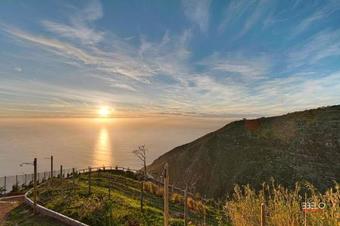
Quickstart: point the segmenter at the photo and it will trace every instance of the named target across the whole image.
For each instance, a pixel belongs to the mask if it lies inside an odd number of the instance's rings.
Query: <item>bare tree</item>
[[[146,154],[147,150],[145,146],[146,145],[141,145],[143,146],[139,146],[138,149],[134,150],[133,152],[142,163],[143,165],[143,173],[145,177],[146,175]]]
[[[147,149],[146,150],[145,145],[141,145],[143,146],[139,146],[138,149],[134,150],[133,153],[134,154],[136,155],[138,159],[142,162],[143,166],[141,181],[141,198],[140,196],[141,202],[141,210],[143,213],[144,199],[144,181],[147,175],[146,159],[146,155]]]

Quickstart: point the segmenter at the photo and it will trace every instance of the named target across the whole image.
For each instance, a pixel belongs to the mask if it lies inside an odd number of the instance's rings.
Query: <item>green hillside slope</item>
[[[332,180],[340,180],[340,105],[298,112],[292,113],[281,116],[248,120],[242,120],[233,122],[216,131],[206,135],[192,142],[176,148],[156,159],[148,168],[152,174],[159,175],[165,162],[169,162],[171,182],[178,186],[193,185],[197,191],[211,197],[220,197],[232,190],[234,184],[250,184],[255,187],[259,187],[262,182],[267,181],[272,177],[279,183],[291,187],[296,181],[307,180],[313,183],[321,190],[332,184]]]

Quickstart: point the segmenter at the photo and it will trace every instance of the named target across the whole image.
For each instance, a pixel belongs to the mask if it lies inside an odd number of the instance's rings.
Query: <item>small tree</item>
[[[144,181],[147,175],[146,159],[146,155],[147,149],[146,150],[145,145],[141,145],[143,146],[139,146],[138,149],[134,150],[133,152],[142,163],[143,165],[142,175],[141,182],[141,210],[143,213],[144,197]]]

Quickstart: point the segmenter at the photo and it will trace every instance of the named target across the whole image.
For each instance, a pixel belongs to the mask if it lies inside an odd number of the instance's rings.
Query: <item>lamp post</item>
[[[34,166],[34,170],[33,185],[34,185],[33,190],[33,203],[34,201],[33,210],[35,215],[37,213],[36,209],[37,205],[37,158],[34,158],[34,159],[33,163],[29,162],[25,162],[20,164],[20,168],[21,167],[24,165],[32,165]]]

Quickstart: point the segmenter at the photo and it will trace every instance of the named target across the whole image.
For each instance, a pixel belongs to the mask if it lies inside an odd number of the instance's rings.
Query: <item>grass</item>
[[[62,180],[58,178],[38,186],[38,202],[49,208],[93,226],[110,225],[163,225],[163,203],[162,199],[163,189],[155,184],[148,182],[144,184],[145,193],[144,212],[140,212],[140,192],[141,184],[134,174],[128,172],[114,171],[92,172],[92,181],[91,194],[88,193],[88,174],[80,174],[74,181],[70,178]],[[304,225],[305,217],[302,207],[306,195],[308,203],[324,203],[325,208],[306,213],[307,225],[312,226],[338,226],[340,217],[340,185],[335,182],[334,186],[321,194],[312,184],[305,182],[298,182],[293,189],[288,189],[272,181],[271,184],[263,183],[261,190],[255,189],[248,185],[242,186],[236,185],[232,194],[225,203],[223,208],[217,208],[214,204],[190,197],[187,202],[189,209],[189,225],[203,225],[203,213],[206,212],[206,225],[220,225],[253,226],[260,225],[261,217],[261,203],[265,203],[266,226],[287,226]],[[29,209],[21,206],[11,212],[5,225],[59,225],[50,219],[39,216],[33,216]],[[170,225],[183,225],[183,195],[173,192],[170,196]]]
[[[62,226],[63,224],[52,219],[51,218],[39,215],[34,215],[31,208],[23,204],[22,204],[10,212],[10,213],[6,219],[6,221],[1,225],[6,226],[18,226],[16,225],[25,226]]]
[[[297,183],[294,189],[289,190],[272,182],[272,185],[263,184],[263,188],[258,192],[249,186],[250,185],[241,187],[236,186],[232,198],[226,202],[225,209],[226,213],[229,217],[232,225],[239,226],[255,226],[260,225],[261,210],[260,209],[261,203],[265,203],[266,207],[266,225],[284,226],[295,225],[304,225],[305,215],[301,208],[304,201],[305,203],[305,194],[309,203],[315,203],[316,207],[320,203],[324,203],[326,208],[320,209],[314,209],[313,212],[307,212],[306,215],[307,225],[312,226],[338,226],[340,221],[340,191],[339,184],[336,182],[334,188],[328,189],[325,193],[321,193],[312,185],[310,183],[304,182]]]
[[[78,175],[74,182],[71,178],[61,180],[57,178],[40,186],[38,190],[38,202],[46,207],[93,226],[110,225],[163,225],[163,189],[154,184],[146,183],[144,187],[145,191],[144,212],[140,211],[140,192],[141,184],[134,174],[127,172],[113,170],[109,171],[93,172],[91,175],[92,181],[91,194],[88,193],[88,174],[82,174]],[[205,205],[200,201],[189,199],[188,203],[190,208],[189,215],[191,225],[198,225],[202,224],[204,218],[202,208],[205,207],[206,215],[206,221],[210,225],[216,225],[219,218],[216,209],[210,205]],[[170,225],[184,225],[183,218],[183,198],[180,194],[173,193],[170,197]],[[149,188],[152,187],[152,192]]]

